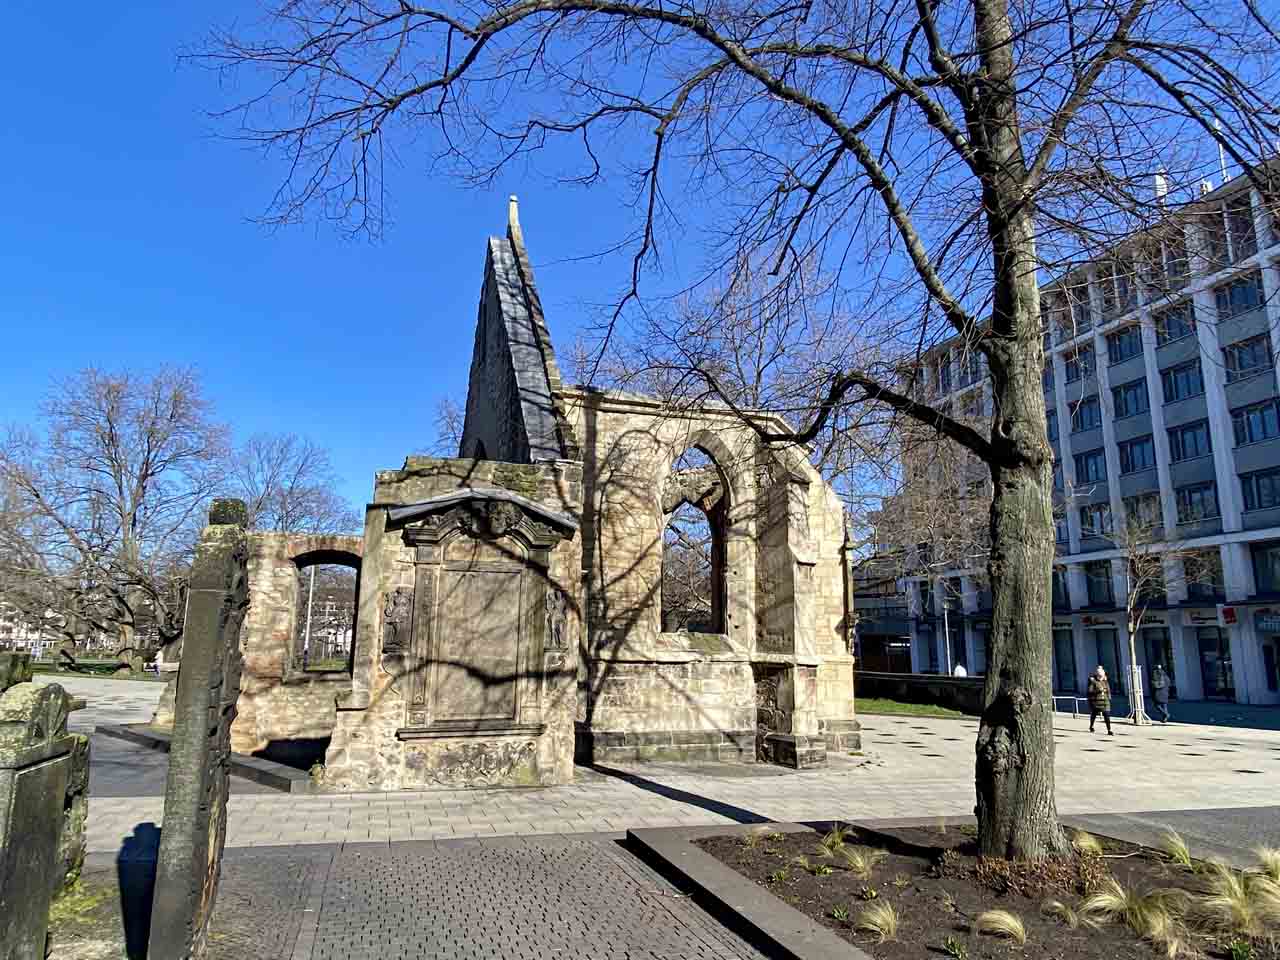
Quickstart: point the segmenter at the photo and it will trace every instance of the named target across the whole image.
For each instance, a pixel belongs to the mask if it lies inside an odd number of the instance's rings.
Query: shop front
[[[1255,628],[1261,648],[1261,657],[1263,673],[1263,685],[1267,693],[1273,694],[1280,693],[1280,612],[1273,609],[1264,609],[1255,613]]]

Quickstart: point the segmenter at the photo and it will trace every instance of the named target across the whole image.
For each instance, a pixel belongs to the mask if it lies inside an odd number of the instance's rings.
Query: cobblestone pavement
[[[230,800],[228,846],[237,847],[515,835],[620,833],[629,827],[850,817],[960,816],[972,814],[974,721],[864,716],[864,757],[833,756],[828,769],[796,773],[761,765],[694,767],[654,764],[595,770],[579,768],[573,785],[536,790],[440,791],[306,796],[240,792]],[[1086,718],[1057,715],[1058,807],[1064,814],[1258,807],[1273,804],[1280,793],[1280,741],[1272,731],[1177,724],[1137,728],[1116,722],[1114,738],[1089,735]],[[135,796],[102,796],[91,787],[90,850],[114,853],[136,823],[161,820],[162,802],[153,777],[137,777]],[[138,722],[149,718],[160,684],[73,678],[67,685],[90,701],[89,709],[73,715],[81,727],[98,722]],[[112,784],[127,781],[126,759],[113,753]]]

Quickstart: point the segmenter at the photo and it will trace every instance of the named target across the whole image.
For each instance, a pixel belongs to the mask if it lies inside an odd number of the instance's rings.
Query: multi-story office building
[[[1043,385],[1059,503],[1053,622],[1054,687],[1061,693],[1080,692],[1098,663],[1122,690],[1130,674],[1124,610],[1127,562],[1115,539],[1113,518],[1143,516],[1164,527],[1166,595],[1149,609],[1136,647],[1144,677],[1158,661],[1173,675],[1176,697],[1280,705],[1280,421],[1276,348],[1280,341],[1280,232],[1243,176],[1205,194],[1194,207],[1042,290],[1047,354]],[[909,584],[913,670],[943,672],[959,660],[971,673],[984,671],[991,594],[971,572],[957,569],[951,577],[914,578]],[[925,383],[955,411],[990,412],[990,389],[981,363],[952,344],[943,344],[925,356]],[[1200,574],[1186,577],[1180,556],[1190,549]]]

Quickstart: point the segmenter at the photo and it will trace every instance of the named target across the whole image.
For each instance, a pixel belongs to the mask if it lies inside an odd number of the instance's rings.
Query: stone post
[[[192,570],[188,609],[184,627],[182,666],[178,676],[162,831],[158,855],[148,956],[153,960],[185,960],[203,955],[215,900],[225,839],[231,725],[235,716],[241,666],[239,631],[248,602],[246,508],[240,500],[215,500],[197,548]]]
[[[0,682],[7,687],[0,695],[0,960],[45,960],[49,905],[61,878],[59,848],[76,739],[67,734],[66,724],[72,701],[57,684],[38,685],[31,682],[29,654],[0,654]]]

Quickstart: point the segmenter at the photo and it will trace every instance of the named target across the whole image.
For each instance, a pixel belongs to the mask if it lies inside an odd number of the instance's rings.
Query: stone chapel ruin
[[[506,236],[489,239],[471,365],[464,431],[457,459],[410,456],[401,469],[377,473],[362,537],[251,534],[248,559],[250,607],[242,633],[243,677],[231,745],[235,752],[271,756],[303,743],[323,752],[325,786],[347,790],[561,784],[572,780],[574,761],[605,764],[643,760],[772,762],[796,768],[825,764],[827,751],[857,746],[844,568],[842,507],[836,495],[797,449],[765,449],[750,428],[723,407],[673,408],[643,395],[566,386],[561,380],[513,199]],[[344,669],[304,669],[298,639],[300,573],[314,563],[340,563],[358,572],[350,660]],[[710,531],[710,597],[698,622],[678,624],[663,614],[664,530],[675,510],[700,510]],[[688,450],[700,451],[699,467],[674,467]]]

